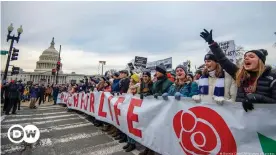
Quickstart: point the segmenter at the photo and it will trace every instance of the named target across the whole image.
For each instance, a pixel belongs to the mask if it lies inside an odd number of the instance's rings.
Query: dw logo
[[[8,137],[11,142],[16,143],[20,143],[24,140],[27,143],[34,143],[38,140],[40,136],[40,132],[38,128],[36,126],[32,125],[28,125],[23,128],[22,126],[17,124],[10,127],[8,131]]]

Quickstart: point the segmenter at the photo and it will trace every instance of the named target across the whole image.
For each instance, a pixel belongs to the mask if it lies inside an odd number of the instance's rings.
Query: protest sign
[[[228,40],[230,41],[220,42],[218,44],[225,54],[228,59],[232,62],[236,64],[236,56],[235,45],[234,40]]]
[[[147,59],[148,58],[144,57],[135,56],[134,66],[139,67],[146,68],[147,63]]]
[[[164,64],[167,70],[171,70],[172,68],[172,57],[168,58],[160,60],[147,63],[147,69],[154,70],[155,70],[155,67],[161,64]]]

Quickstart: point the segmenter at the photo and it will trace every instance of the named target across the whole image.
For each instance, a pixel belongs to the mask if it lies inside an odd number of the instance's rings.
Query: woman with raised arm
[[[243,106],[245,111],[254,109],[253,103],[276,103],[276,75],[275,71],[272,71],[271,67],[265,65],[266,57],[268,55],[267,51],[263,49],[247,51],[244,55],[244,61],[240,68],[230,61],[225,55],[217,43],[213,40],[212,35],[212,30],[209,32],[204,29],[200,36],[208,43],[210,48],[212,52],[215,56],[222,68],[234,78],[236,82],[238,87],[236,101],[239,102],[243,102]]]

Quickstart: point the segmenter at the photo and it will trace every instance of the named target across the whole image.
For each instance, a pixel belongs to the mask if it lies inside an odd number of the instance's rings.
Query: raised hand
[[[209,43],[207,44],[212,44],[214,41],[212,37],[212,29],[209,33],[205,28],[204,31],[200,33],[200,36],[207,42]]]

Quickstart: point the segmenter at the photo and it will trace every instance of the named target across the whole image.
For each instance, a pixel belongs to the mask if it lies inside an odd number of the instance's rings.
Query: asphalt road
[[[84,114],[78,114],[75,112],[67,112],[66,108],[59,105],[43,105],[35,109],[30,109],[27,107],[23,107],[22,110],[18,111],[16,115],[1,116],[1,154],[12,155],[80,155],[78,154],[87,155],[137,155],[144,148],[138,144],[138,148],[130,153],[126,153],[122,148],[126,143],[121,144],[116,141],[114,141],[112,137],[103,132],[89,121],[89,117]],[[39,129],[41,134],[39,140],[33,144],[28,144],[24,142],[17,144],[12,143],[7,136],[8,129],[14,124],[19,124],[23,126],[30,124],[36,125]]]

